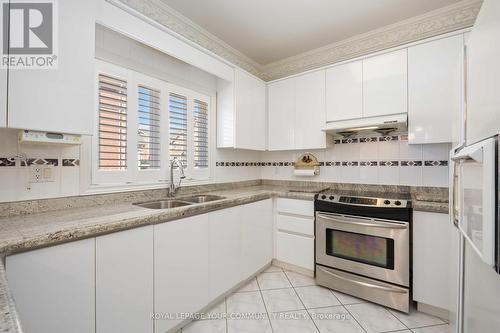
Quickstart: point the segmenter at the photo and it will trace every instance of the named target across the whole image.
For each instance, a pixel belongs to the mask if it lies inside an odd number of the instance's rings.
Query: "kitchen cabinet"
[[[453,141],[451,122],[458,118],[462,107],[462,94],[463,34],[453,36],[413,46],[408,49],[408,140],[410,144],[445,143]]]
[[[317,149],[326,148],[326,135],[322,130],[326,121],[325,110],[325,71],[322,70],[299,76],[294,78],[295,82],[295,116],[294,149]]]
[[[290,150],[295,148],[294,136],[295,126],[295,80],[293,79],[286,79],[275,82],[268,85],[268,150]]]
[[[208,279],[209,287],[209,298],[213,299],[221,295],[237,284],[245,278],[243,274],[243,264],[241,258],[242,251],[241,250],[241,230],[243,211],[241,206],[216,211],[209,214],[209,224],[208,231],[209,247],[208,251],[209,273]]]
[[[275,235],[276,239],[275,249],[276,259],[284,263],[293,265],[310,271],[314,271],[314,207],[312,201],[301,200],[282,198],[278,198],[276,205],[277,211]]]
[[[371,117],[394,114],[407,113],[407,50],[403,49],[368,58],[363,60],[363,117]]]
[[[360,118],[363,116],[363,80],[362,61],[356,61],[329,68],[326,71],[326,122]]]
[[[193,313],[208,305],[210,300],[209,293],[209,232],[208,228],[209,214],[204,214],[160,224],[154,226],[154,312],[164,314]],[[181,323],[182,319],[173,318],[155,320],[155,332],[162,333]],[[224,246],[228,239],[224,239],[219,246]]]
[[[241,228],[242,264],[243,278],[247,278],[272,261],[273,257],[273,204],[272,199],[268,199],[249,204],[243,206],[241,218],[242,221]]]
[[[274,82],[268,85],[268,115],[269,119],[268,134],[268,150],[317,149],[326,148],[326,135],[320,130],[324,127],[325,121],[325,71],[317,71],[311,73]]]
[[[451,311],[450,304],[450,283],[454,283],[453,278],[450,274],[450,259],[454,258],[451,253],[453,227],[447,214],[414,211],[413,216],[413,300],[428,305]]]
[[[96,101],[95,88],[94,52],[96,1],[65,0],[58,2],[57,33],[58,46],[57,51],[58,65],[56,69],[18,70],[11,70],[9,75],[8,94],[9,127],[14,128],[93,135],[93,125]]]
[[[266,87],[264,81],[242,70],[236,68],[234,71],[234,83],[219,79],[217,89],[218,97],[217,102],[218,106],[217,129],[217,148],[233,148],[264,151],[266,147]]]
[[[7,71],[9,71],[5,68],[0,68],[0,128],[6,127],[7,125]]]
[[[146,332],[153,333],[153,322],[150,317],[153,312],[153,226],[149,226],[115,233],[96,238],[96,333],[119,332],[125,333]]]
[[[25,333],[90,333],[95,331],[95,239],[87,239],[13,255],[6,257],[6,265],[7,277],[20,319]]]

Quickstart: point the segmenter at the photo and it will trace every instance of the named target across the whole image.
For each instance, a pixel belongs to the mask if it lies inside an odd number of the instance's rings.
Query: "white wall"
[[[344,183],[383,184],[448,187],[448,165],[425,166],[426,162],[448,161],[450,144],[408,145],[405,135],[398,137],[398,141],[382,142],[364,142],[333,144],[333,139],[329,136],[329,148],[324,150],[310,151],[322,162],[348,162],[344,165],[320,166],[320,176],[314,177],[299,177],[293,176],[293,166],[263,166],[261,176],[265,179],[326,181]],[[262,162],[294,162],[302,152],[264,152],[262,156]],[[396,162],[397,166],[360,166],[362,162],[387,162],[385,161]],[[406,161],[414,161],[415,166],[401,166]]]

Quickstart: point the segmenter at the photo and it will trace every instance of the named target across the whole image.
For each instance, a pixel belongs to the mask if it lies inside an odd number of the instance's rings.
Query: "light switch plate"
[[[54,182],[55,180],[55,170],[53,166],[51,165],[34,165],[30,166],[30,181],[31,183],[35,183]]]

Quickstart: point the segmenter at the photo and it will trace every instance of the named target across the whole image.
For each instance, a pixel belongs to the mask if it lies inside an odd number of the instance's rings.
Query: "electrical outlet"
[[[30,166],[30,182],[33,183],[54,182],[55,180],[55,171],[53,166],[51,165],[32,165],[34,166]]]

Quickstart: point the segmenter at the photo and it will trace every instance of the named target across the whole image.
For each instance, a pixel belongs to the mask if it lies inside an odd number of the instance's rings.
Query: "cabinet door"
[[[241,70],[235,69],[235,148],[255,150],[265,150],[266,136],[266,92],[265,83],[261,80]]]
[[[153,333],[153,321],[149,318],[153,310],[153,225],[121,232],[114,233],[96,238],[96,333],[120,332],[124,333],[147,332]]]
[[[326,123],[325,106],[325,71],[321,70],[313,73],[295,77],[295,126],[294,143],[295,149],[317,149],[326,148],[326,134],[322,130]]]
[[[450,292],[449,287],[451,282],[450,269],[452,226],[447,214],[434,213],[415,211],[413,217],[413,299],[418,302],[448,310],[450,310]]]
[[[326,107],[327,121],[334,121],[361,118],[363,110],[363,103],[362,60],[353,62],[333,67],[326,70]]]
[[[57,2],[58,12],[58,68],[43,70],[11,70],[9,77],[9,127],[16,128],[82,134],[92,134],[94,111],[96,97],[94,93],[95,81],[94,71],[95,7],[96,1],[65,0]]]
[[[243,206],[243,211],[241,216],[242,220],[241,224],[242,268],[243,279],[247,278],[272,261],[273,255],[273,207],[271,198],[266,200],[260,201]]]
[[[208,284],[208,214],[204,214],[160,224],[154,226],[154,258],[155,312],[164,314],[187,313],[192,313],[200,310],[209,303]],[[181,319],[161,319],[155,321],[155,332],[162,333],[181,323]]]
[[[6,258],[6,267],[9,284],[23,328],[24,333],[84,333],[95,332],[95,257],[95,239],[87,239],[10,256]]]
[[[403,49],[363,60],[363,116],[366,117],[405,113],[407,112],[407,50]]]
[[[419,144],[452,142],[452,128],[451,124],[459,118],[462,102],[461,92],[462,88],[462,69],[463,37],[462,34],[414,46],[408,49],[408,135],[409,143]]]
[[[0,68],[0,128],[2,127],[6,127],[7,125],[7,69]]]
[[[227,291],[238,283],[243,279],[241,256],[241,234],[240,227],[243,214],[242,207],[240,206],[209,213],[209,229],[208,233],[209,239],[209,298],[214,299]]]
[[[293,78],[279,81],[268,85],[268,115],[269,119],[268,128],[268,150],[289,150],[294,149],[295,108],[295,81]]]
[[[284,232],[280,231],[277,231],[276,236],[276,258],[281,261],[310,270],[314,270],[314,238]]]

